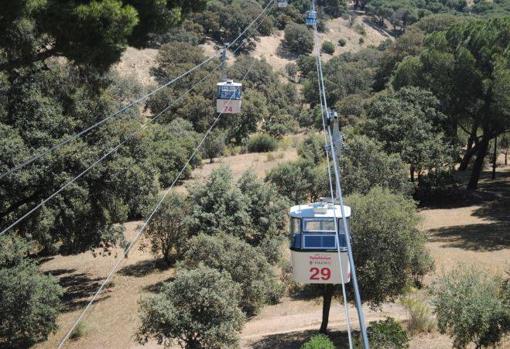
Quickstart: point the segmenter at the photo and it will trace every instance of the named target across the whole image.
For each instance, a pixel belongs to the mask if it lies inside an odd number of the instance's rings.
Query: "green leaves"
[[[185,348],[228,348],[238,346],[239,334],[246,318],[238,307],[241,295],[240,287],[233,281],[227,272],[222,272],[200,265],[197,269],[180,271],[174,281],[165,283],[159,295],[140,301],[140,314],[141,324],[136,335],[137,341],[142,344],[147,343],[149,339],[154,338],[158,343],[168,346],[175,340]]]
[[[506,333],[510,332],[510,311],[509,304],[505,304],[501,279],[488,274],[486,270],[480,270],[473,267],[457,267],[435,282],[432,289],[434,306],[438,321],[438,326],[441,333],[449,333],[454,337],[454,348],[464,348],[470,343],[474,343],[478,348],[497,345]]]

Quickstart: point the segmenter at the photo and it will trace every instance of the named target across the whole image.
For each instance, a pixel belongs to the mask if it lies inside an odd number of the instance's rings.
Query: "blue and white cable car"
[[[350,280],[350,265],[347,251],[346,236],[343,227],[341,210],[340,206],[325,202],[318,202],[309,204],[295,206],[290,209],[290,232],[292,236],[291,251],[293,271],[293,277],[297,282],[307,284],[342,284],[342,278],[340,272],[340,259],[342,267],[343,282],[347,284]],[[347,220],[351,215],[351,208],[344,205],[344,210]],[[337,246],[336,227],[338,231],[339,246]],[[335,219],[338,220],[335,226]]]
[[[288,1],[286,0],[275,0],[276,4],[278,8],[286,8],[288,5]]]
[[[315,26],[317,22],[317,11],[315,10],[311,10],[306,12],[305,22],[307,26]]]
[[[225,82],[221,82],[217,84],[217,113],[234,114],[241,112],[242,94],[242,83],[236,83],[232,80],[226,80]]]

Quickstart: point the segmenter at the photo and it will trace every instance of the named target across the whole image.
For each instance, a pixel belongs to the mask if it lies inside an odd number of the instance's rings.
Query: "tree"
[[[335,50],[335,45],[330,41],[324,41],[321,48],[322,52],[326,53],[331,55],[334,54]]]
[[[452,160],[451,156],[452,152],[441,131],[445,116],[438,109],[438,100],[429,92],[414,88],[405,88],[393,95],[379,97],[372,102],[367,111],[368,120],[366,124],[366,133],[384,144],[384,149],[389,153],[399,153],[405,163],[410,164],[410,177],[413,182],[416,171],[419,177],[424,170],[440,169],[451,164]]]
[[[431,34],[427,41],[426,50],[419,54],[419,64],[415,64],[413,70],[407,66],[401,67],[418,78],[400,79],[430,90],[440,99],[443,112],[449,116],[448,127],[445,131],[448,136],[455,139],[459,127],[469,134],[465,154],[460,169],[465,170],[472,158],[476,156],[467,189],[475,191],[488,152],[490,140],[505,132],[510,126],[508,89],[510,85],[510,70],[505,63],[507,50],[510,45],[510,39],[504,35],[510,30],[510,20],[505,17],[488,20],[473,20],[450,27],[447,31]],[[405,75],[398,67],[395,75]],[[488,54],[479,55],[480,51]]]
[[[202,0],[196,0],[185,2],[178,0],[145,1],[127,0],[115,0],[63,3],[55,0],[40,2],[22,1],[12,2],[4,7],[0,21],[0,46],[5,50],[5,59],[0,62],[0,70],[15,71],[15,69],[33,64],[55,56],[63,56],[81,65],[105,71],[114,63],[119,60],[122,53],[128,45],[140,45],[145,42],[149,33],[162,32],[182,21],[184,14],[192,10],[202,8],[206,2]]]
[[[186,217],[189,213],[189,203],[183,195],[173,192],[163,201],[160,208],[151,220],[147,227],[145,234],[150,243],[151,252],[156,256],[162,255],[163,259],[168,265],[172,265],[181,254],[185,242],[189,236],[189,232],[186,223]]]
[[[195,234],[202,233],[213,235],[221,232],[244,239],[252,235],[253,229],[248,211],[249,203],[238,187],[234,185],[231,171],[227,167],[223,166],[212,172],[206,183],[190,188],[190,196],[192,204],[191,211],[189,218],[190,229]]]
[[[502,297],[502,283],[500,279],[492,276],[484,271],[458,266],[435,282],[432,289],[434,306],[438,321],[438,326],[441,333],[448,333],[453,336],[455,348],[466,348],[470,342],[475,344],[476,348],[495,346],[501,341],[504,335],[510,331],[510,309]]]
[[[0,225],[5,227],[30,210],[88,168],[109,151],[123,142],[122,146],[51,200],[14,228],[18,234],[36,240],[45,248],[44,253],[54,252],[54,244],[61,241],[61,251],[65,253],[83,251],[102,242],[112,243],[119,240],[121,236],[117,223],[124,222],[128,217],[139,218],[144,207],[150,203],[158,188],[155,180],[157,172],[151,161],[150,143],[140,128],[138,109],[131,109],[117,118],[109,121],[86,136],[70,142],[70,136],[105,118],[124,104],[126,99],[132,99],[140,93],[138,85],[112,74],[101,76],[85,73],[70,65],[54,63],[43,70],[20,70],[21,76],[6,84],[2,97],[7,113],[0,115],[1,148],[0,157],[0,170],[2,174],[34,155],[40,154],[60,142],[68,143],[22,169],[0,179]]]
[[[0,254],[0,311],[2,315],[0,319],[0,347],[17,348],[27,348],[37,342],[47,339],[48,335],[57,329],[56,319],[61,307],[61,298],[64,292],[55,278],[50,275],[43,275],[38,272],[36,263],[27,257],[31,247],[26,241],[12,236],[5,236],[0,238],[1,249]]]
[[[384,152],[382,144],[367,137],[362,135],[348,134],[345,138],[345,143],[340,162],[341,168],[343,189],[346,195],[353,193],[366,194],[373,188],[377,186],[388,189],[395,193],[405,194],[411,194],[412,186],[409,182],[405,165],[398,154],[388,154]]]
[[[205,158],[209,158],[211,164],[214,162],[214,158],[221,156],[225,150],[225,140],[226,136],[224,132],[215,128],[208,136],[204,142],[203,147],[203,155]]]
[[[209,236],[202,234],[195,237],[188,242],[182,261],[185,266],[192,269],[196,267],[201,263],[221,272],[226,272],[231,276],[232,280],[240,285],[242,294],[239,300],[239,305],[243,311],[250,315],[256,314],[263,305],[279,299],[282,287],[278,282],[271,266],[259,250],[242,241],[236,237],[223,234],[219,234],[215,236]]]
[[[304,54],[308,54],[312,52],[314,43],[313,36],[312,32],[304,25],[294,23],[290,23],[285,29],[284,35],[284,39],[283,43],[286,48],[291,52],[298,55]]]
[[[353,213],[351,220],[352,238],[352,246],[360,288],[364,301],[376,305],[402,294],[407,286],[420,279],[432,269],[433,263],[425,248],[425,235],[416,228],[419,221],[414,202],[399,194],[392,193],[388,190],[376,187],[365,195],[354,194],[346,198],[346,203],[352,207]]]
[[[241,293],[240,287],[232,281],[228,273],[215,270],[201,265],[197,269],[179,271],[174,281],[165,283],[160,294],[141,301],[139,311],[141,324],[136,334],[137,341],[142,344],[147,343],[149,339],[153,338],[159,343],[169,347],[176,340],[182,348],[191,349],[225,348],[238,346],[239,333],[246,318],[238,307]]]

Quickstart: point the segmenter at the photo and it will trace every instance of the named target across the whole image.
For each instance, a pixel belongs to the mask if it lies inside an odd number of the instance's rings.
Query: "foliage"
[[[53,276],[40,274],[35,262],[28,258],[29,245],[25,240],[11,236],[0,237],[0,244],[3,248],[0,252],[0,314],[0,346],[4,345],[11,348],[27,348],[37,342],[47,339],[48,335],[57,329],[56,319],[61,307],[61,298],[63,294],[63,290]]]
[[[335,51],[335,45],[330,41],[324,41],[322,45],[322,52],[323,52],[327,54],[333,55]]]
[[[338,41],[339,46],[343,47],[345,46],[347,42],[346,39],[342,38],[341,37]]]
[[[294,63],[289,63],[285,66],[285,70],[290,79],[294,79],[297,77],[298,71],[298,66]]]
[[[273,299],[279,299],[283,287],[279,284],[270,264],[267,261],[263,254],[257,249],[236,237],[223,234],[219,234],[215,236],[209,236],[201,234],[195,237],[188,242],[183,258],[183,264],[189,268],[194,268],[202,263],[221,272],[226,272],[231,276],[232,280],[240,285],[242,294],[238,304],[247,314],[251,315],[256,314],[263,305]]]
[[[0,66],[0,70],[6,69],[11,72],[18,68],[42,61],[49,57],[63,56],[81,65],[85,65],[90,69],[98,69],[105,71],[114,63],[119,60],[122,53],[128,45],[139,46],[145,42],[149,33],[163,32],[182,21],[183,15],[191,10],[202,8],[206,1],[198,0],[185,2],[174,0],[165,0],[144,2],[129,0],[113,0],[63,3],[55,0],[47,1],[18,1],[4,7],[0,21],[0,45],[5,51],[6,59]]]
[[[320,335],[315,335],[311,337],[308,341],[301,346],[301,349],[333,349],[335,348],[334,344],[327,336],[323,334],[318,334]]]
[[[370,345],[375,348],[386,349],[404,349],[409,347],[409,338],[402,326],[395,319],[388,317],[384,320],[371,322],[368,331],[368,337]],[[360,338],[358,338],[356,347],[361,348]]]
[[[352,246],[360,287],[364,300],[376,306],[387,300],[391,300],[402,293],[404,289],[432,269],[432,262],[430,258],[424,258],[429,255],[425,249],[425,235],[416,228],[419,221],[414,202],[401,195],[392,193],[388,190],[376,187],[365,195],[355,194],[348,197],[346,201],[352,208],[354,213],[351,219],[352,235]]]
[[[278,144],[276,139],[267,134],[257,134],[250,137],[247,144],[247,148],[248,152],[267,152],[276,151]]]
[[[304,54],[308,54],[312,52],[314,43],[313,37],[313,33],[304,25],[293,23],[291,23],[285,28],[283,45],[291,52],[298,55]]]
[[[472,268],[458,266],[435,282],[432,289],[433,297],[433,303],[438,322],[438,326],[441,333],[448,333],[453,336],[455,348],[466,348],[470,342],[475,344],[477,348],[495,346],[501,341],[503,336],[510,331],[510,311],[502,295],[502,283],[500,279],[492,276],[486,272]]]
[[[430,306],[425,302],[421,300],[414,296],[407,296],[401,301],[406,309],[409,315],[409,321],[407,327],[410,333],[413,335],[421,333],[429,333],[433,331],[436,325]]]
[[[211,235],[221,233],[236,236],[256,246],[265,239],[279,236],[283,234],[285,226],[286,202],[271,185],[266,185],[260,181],[252,174],[248,172],[244,174],[236,184],[233,180],[230,170],[225,167],[221,167],[212,173],[205,184],[191,188],[191,194],[192,209],[189,222],[191,231],[196,234],[201,232]]]
[[[223,156],[225,149],[225,140],[226,136],[225,132],[221,130],[215,129],[208,136],[205,140],[202,147],[202,152],[204,157],[210,159],[210,163],[212,163],[215,157]]]
[[[399,91],[395,95],[383,96],[375,99],[368,108],[367,113],[368,119],[365,130],[367,134],[383,143],[385,151],[389,153],[397,153],[401,155],[403,161],[411,165],[411,180],[416,170],[419,177],[424,170],[439,169],[449,166],[452,162],[451,156],[452,152],[441,131],[445,117],[438,109],[438,100],[429,92],[414,88],[407,88]]]
[[[453,26],[442,32],[433,33],[427,37],[425,50],[399,65],[395,72],[394,84],[396,88],[411,85],[428,89],[434,93],[441,102],[442,110],[448,117],[445,133],[455,141],[459,127],[467,130],[470,135],[465,154],[466,163],[476,155],[469,182],[468,189],[475,190],[483,167],[484,158],[487,154],[490,140],[508,129],[510,121],[508,114],[509,107],[508,90],[510,83],[510,70],[506,62],[510,40],[506,35],[510,29],[510,18],[497,18],[489,20],[469,20]]]
[[[344,193],[347,195],[353,193],[367,194],[373,188],[377,186],[387,188],[395,193],[400,193],[405,195],[411,192],[412,186],[408,179],[405,165],[398,154],[388,154],[384,152],[382,144],[363,135],[347,134],[340,164],[341,168]]]
[[[150,243],[151,252],[156,256],[162,255],[165,262],[171,266],[181,254],[184,243],[190,235],[186,223],[186,217],[189,212],[189,203],[183,195],[173,192],[171,192],[163,202],[160,208],[152,218],[146,229],[145,234]]]
[[[152,162],[159,172],[159,182],[162,187],[168,187],[176,180],[177,176],[192,154],[199,141],[199,136],[193,129],[192,124],[188,121],[181,119],[174,119],[169,124],[159,125],[151,125],[148,137],[151,143]],[[192,159],[192,160],[185,170],[180,180],[186,179],[190,177],[192,169],[199,166],[201,163],[200,153]]]
[[[165,283],[161,291],[158,295],[140,301],[140,326],[135,337],[139,343],[144,344],[153,339],[168,348],[175,340],[184,348],[189,349],[234,347],[238,345],[240,331],[246,318],[238,307],[241,294],[240,287],[232,281],[228,273],[215,270],[201,265],[197,269],[179,271],[174,281]]]
[[[138,109],[131,109],[85,136],[69,143],[69,137],[104,118],[125,103],[125,99],[135,98],[141,92],[139,86],[114,74],[101,76],[85,73],[67,64],[53,64],[42,70],[21,70],[20,75],[6,86],[3,105],[10,112],[0,116],[1,149],[0,156],[0,173],[4,172],[34,155],[42,153],[57,143],[68,142],[64,146],[21,170],[0,179],[0,195],[3,199],[0,205],[0,225],[4,227],[20,217],[82,172],[109,151],[113,152],[89,171],[16,227],[18,234],[37,241],[49,252],[57,242],[61,242],[61,251],[66,253],[83,251],[104,241],[111,243],[120,239],[120,231],[116,223],[124,222],[128,217],[138,218],[146,205],[150,203],[157,190],[156,171],[151,160],[151,143],[140,129]],[[123,141],[123,146],[113,153],[114,148]]]

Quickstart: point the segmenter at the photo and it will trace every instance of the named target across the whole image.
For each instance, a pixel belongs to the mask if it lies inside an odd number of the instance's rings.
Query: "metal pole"
[[[365,321],[357,278],[355,264],[352,251],[351,239],[345,213],[341,185],[339,163],[337,154],[340,154],[340,150],[342,141],[339,124],[338,114],[334,114],[330,121],[329,130],[329,135],[331,143],[335,145],[332,147],[333,156],[332,156],[335,173],[336,185],[337,193],[342,215],[342,220],[345,233],[349,260],[351,267],[351,277],[353,284],[356,305],[364,349],[370,349],[369,344],[367,331]],[[334,131],[330,131],[332,127]]]

